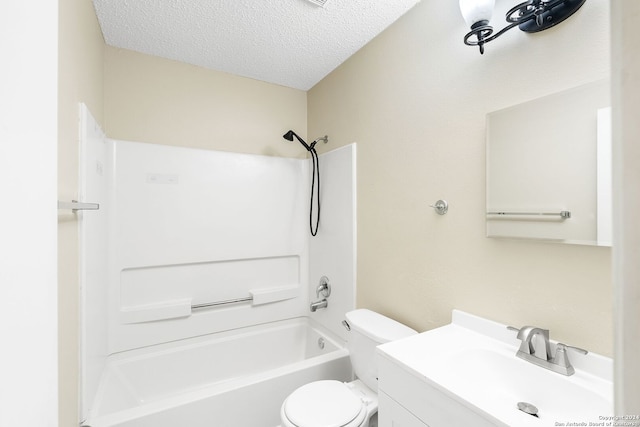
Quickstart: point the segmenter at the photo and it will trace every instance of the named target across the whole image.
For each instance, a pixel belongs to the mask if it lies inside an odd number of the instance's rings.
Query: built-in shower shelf
[[[298,296],[300,287],[299,285],[293,285],[291,286],[286,286],[274,288],[270,288],[250,290],[253,305],[260,305],[294,298]]]
[[[191,298],[185,298],[171,301],[167,301],[160,303],[126,307],[121,309],[120,314],[121,323],[127,324],[148,322],[161,320],[172,319],[190,316],[192,311],[191,306]]]

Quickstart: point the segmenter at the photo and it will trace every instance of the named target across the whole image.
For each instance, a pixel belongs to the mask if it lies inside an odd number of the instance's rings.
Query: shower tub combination
[[[342,341],[326,329],[305,317],[275,322],[142,348],[110,356],[89,416],[82,426],[101,427],[175,427],[179,426],[200,427],[277,427],[280,423],[279,412],[282,402],[294,389],[306,383],[321,379],[352,380],[352,373],[347,351]]]
[[[339,326],[344,314],[355,306],[355,144],[322,155],[323,203],[332,207],[323,213],[323,227],[331,231],[330,237],[310,239],[307,232],[309,167],[306,160],[223,152],[107,139],[85,106],[82,110],[82,199],[98,203],[101,209],[81,218],[81,284],[82,314],[80,406],[82,425],[93,427],[277,427],[280,423],[280,407],[288,395],[301,385],[321,379],[352,380],[352,372],[344,342],[348,334]],[[317,279],[327,274],[337,284],[330,305],[320,313],[308,313],[309,299]],[[311,254],[327,254],[312,259]]]

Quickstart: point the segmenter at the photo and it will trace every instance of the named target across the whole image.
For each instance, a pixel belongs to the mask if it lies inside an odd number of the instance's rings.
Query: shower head
[[[328,136],[326,135],[322,137],[320,137],[313,141],[310,145],[300,138],[296,133],[291,130],[290,130],[282,136],[284,138],[289,141],[293,141],[294,137],[309,151],[311,151],[317,143],[321,141],[325,143],[329,142],[328,141]]]
[[[311,147],[294,132],[290,129],[288,132],[283,135],[283,137],[287,140],[292,142],[294,137],[309,151],[311,151],[312,147]]]
[[[292,142],[293,140],[294,132],[291,130],[290,130],[282,137]]]

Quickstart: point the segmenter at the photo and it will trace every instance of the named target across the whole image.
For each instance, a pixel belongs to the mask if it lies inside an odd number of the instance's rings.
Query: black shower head
[[[291,130],[290,130],[282,137],[290,141],[293,141],[294,132]]]
[[[294,132],[290,130],[282,136],[289,141],[293,141],[294,136],[309,152],[311,149],[311,147]]]

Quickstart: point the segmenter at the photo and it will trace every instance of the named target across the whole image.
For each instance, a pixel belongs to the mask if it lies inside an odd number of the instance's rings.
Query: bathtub
[[[308,382],[321,379],[352,380],[352,373],[347,351],[339,339],[319,325],[306,318],[296,318],[129,351],[110,356],[97,393],[84,426],[99,427],[115,426],[126,427],[273,427],[280,425],[279,410],[282,402],[294,389]]]

